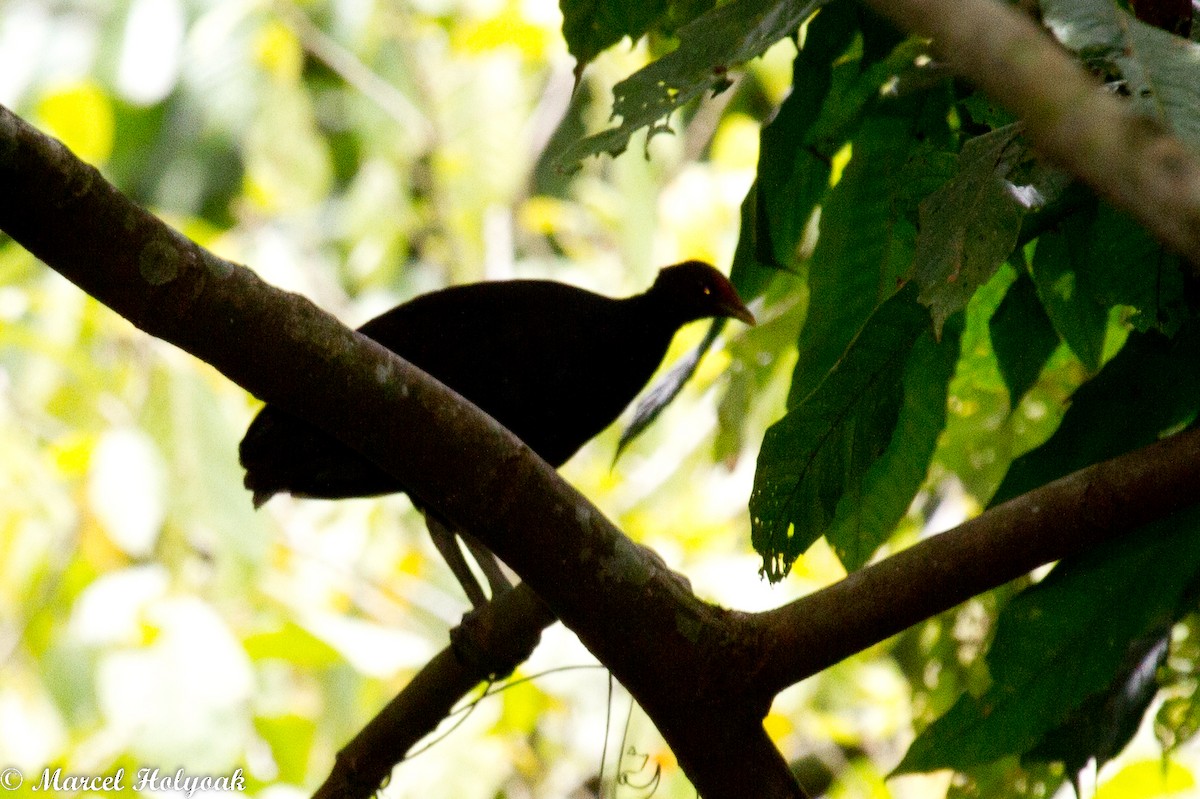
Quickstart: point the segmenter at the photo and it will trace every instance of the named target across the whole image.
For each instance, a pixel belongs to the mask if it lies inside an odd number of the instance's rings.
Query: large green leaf
[[[1200,570],[1200,509],[1192,509],[1156,523],[1079,558],[1060,563],[1046,579],[1014,598],[1001,613],[994,641],[986,657],[992,684],[979,696],[966,695],[917,737],[897,770],[902,773],[947,768],[964,769],[1028,751],[1093,695],[1105,690],[1120,671],[1131,641],[1167,624],[1178,614],[1181,601]]]
[[[729,85],[725,69],[759,56],[780,39],[795,34],[801,25],[822,4],[823,0],[735,0],[709,11],[679,29],[680,46],[614,86],[613,118],[622,118],[618,126],[583,139],[564,153],[561,163],[570,167],[587,156],[607,152],[615,155],[624,151],[632,134],[642,128],[649,128],[652,134],[668,129],[660,120],[708,90],[721,91]]]
[[[800,246],[815,209],[828,195],[832,160],[848,139],[854,137],[864,114],[878,101],[881,86],[893,75],[908,68],[925,45],[915,40],[897,45],[886,57],[866,64],[865,57],[834,62],[853,41],[863,11],[847,4],[834,4],[826,7],[809,25],[805,44],[793,64],[794,87],[774,118],[762,130],[756,181],[743,204],[741,231],[731,276],[739,291],[762,288],[766,281],[761,268],[799,269]],[[897,129],[895,144],[912,141],[910,132]],[[882,46],[891,40],[877,32],[870,37]],[[871,18],[867,18],[864,35],[880,26]],[[859,149],[870,150],[871,132]],[[920,184],[922,176],[911,172],[912,184]],[[917,108],[911,103],[907,105],[915,117]]]
[[[1132,306],[1137,312],[1131,321],[1140,330],[1156,328],[1170,335],[1177,330],[1187,312],[1184,297],[1184,281],[1179,258],[1168,251],[1130,217],[1102,201],[1096,210],[1095,220],[1087,236],[1086,286],[1098,303],[1107,307],[1118,304]]]
[[[917,144],[910,119],[876,113],[867,117],[853,142],[853,156],[840,181],[823,205],[818,242],[809,266],[809,314],[797,344],[798,355],[788,400],[789,409],[800,402],[823,380],[880,302],[889,298],[909,267],[917,234],[913,218],[919,198],[938,184],[951,156]]]
[[[1061,762],[1071,774],[1076,775],[1092,760],[1098,769],[1122,751],[1136,733],[1146,711],[1158,692],[1157,672],[1166,661],[1171,637],[1170,623],[1164,623],[1145,634],[1129,641],[1122,663],[1105,689],[1092,694],[1059,725],[1049,730],[1034,747],[1025,753],[1022,762]]]
[[[860,484],[852,485],[839,502],[834,520],[826,533],[827,539],[847,569],[853,571],[863,566],[890,535],[904,516],[925,479],[938,439],[945,425],[948,386],[958,360],[962,317],[956,316],[947,322],[940,343],[929,329],[919,337],[906,364],[903,379],[903,401],[893,435],[885,451],[869,468]]]
[[[1014,142],[1020,128],[1014,125],[972,139],[965,144],[959,157],[955,176],[920,204],[920,235],[917,240],[912,277],[921,288],[921,301],[929,305],[937,331],[948,317],[964,308],[977,289],[987,282],[1013,250],[1027,206],[1019,199],[1006,178],[1021,147]]]
[[[1039,299],[1033,282],[1027,273],[1022,269],[989,322],[990,337],[998,366],[1009,390],[1010,406],[1015,408],[1023,396],[1036,381],[1043,367],[1058,345],[1059,339]]]
[[[880,307],[819,387],[770,428],[763,439],[750,504],[753,544],[764,560],[763,571],[773,582],[785,576],[795,559],[826,531],[843,496],[860,496],[867,471],[884,453],[894,433],[903,398],[905,365],[916,341],[929,325],[928,312],[916,302],[915,289],[909,286]]]
[[[834,79],[833,62],[851,43],[856,27],[855,8],[849,4],[834,4],[824,9],[810,24],[805,44],[793,63],[793,89],[774,118],[762,129],[757,173],[758,189],[754,231],[759,243],[755,255],[766,263],[785,268],[794,266],[796,250],[814,208],[829,188],[831,152],[821,152],[805,144],[828,99],[830,106],[844,102],[840,91],[845,81],[857,72],[857,61],[843,63],[838,71],[843,78],[833,93]]]
[[[1135,106],[1139,111],[1163,122],[1178,136],[1194,148],[1200,151],[1200,45],[1141,22],[1110,0],[1046,0],[1041,5],[1043,20],[1052,33],[1067,47],[1086,57],[1093,65],[1104,63],[1115,69],[1124,81]]]
[[[1048,231],[1039,237],[1031,268],[1032,277],[1039,297],[1054,328],[1089,371],[1094,371],[1101,366],[1108,321],[1108,308],[1098,301],[1088,285],[1090,275],[1087,260],[1087,239],[1092,227],[1090,214],[1081,212],[1068,217],[1057,230]]]
[[[1200,410],[1200,326],[1192,323],[1184,327],[1173,340],[1156,332],[1132,333],[1120,353],[1107,363],[1096,377],[1081,387],[1072,397],[1070,406],[1055,434],[1041,446],[1015,460],[991,503],[1000,503],[1081,468],[1149,444],[1167,432],[1193,421]]]

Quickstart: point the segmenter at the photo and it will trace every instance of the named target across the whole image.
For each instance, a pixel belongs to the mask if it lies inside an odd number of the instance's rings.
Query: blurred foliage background
[[[590,64],[576,87],[554,0],[60,0],[0,0],[0,102],[59,138],[128,194],[205,246],[311,298],[354,326],[405,298],[452,282],[548,276],[615,295],[640,291],[662,264],[699,257],[728,268],[738,240],[740,209],[758,163],[759,131],[790,88],[795,45],[786,39],[746,67],[735,89],[687,106],[670,135],[638,136],[620,158],[589,159],[573,174],[559,168],[558,154],[609,118],[612,85],[670,46],[661,35],[608,49]],[[256,514],[242,485],[235,447],[258,403],[207,367],[138,331],[0,238],[0,721],[0,761],[34,774],[50,764],[88,775],[147,765],[216,775],[244,768],[250,795],[307,796],[325,776],[336,751],[439,649],[466,606],[406,497],[328,503],[280,498]],[[633,537],[654,547],[708,599],[748,611],[774,606],[845,575],[823,540],[798,559],[787,581],[771,588],[759,576],[746,507],[763,430],[784,413],[798,331],[807,314],[804,280],[781,277],[760,304],[761,325],[714,348],[680,399],[614,464],[618,430],[610,430],[564,467],[565,475]],[[603,762],[605,797],[695,795],[650,724],[572,636],[557,626],[516,676],[535,678],[482,701],[451,734],[398,768],[384,796],[585,797]],[[914,724],[944,712],[964,688],[985,678],[977,659],[1005,592],[974,600],[781,695],[766,725],[789,759],[817,755],[835,775],[830,796],[939,797],[954,789],[949,771],[884,780],[912,741]],[[934,468],[890,547],[956,524],[991,498],[1013,457],[1045,439],[1058,425],[1066,399],[1089,371],[1061,344],[1015,410],[992,353],[987,325],[1018,273],[1008,265],[971,300]],[[1149,796],[1192,785],[1196,751],[1178,750],[1166,768],[1151,730],[1101,775],[1104,798]],[[705,331],[696,325],[679,338],[669,361],[693,349]],[[1105,359],[1119,349],[1127,328],[1114,316]],[[845,147],[833,158],[831,182],[838,181],[851,153]]]

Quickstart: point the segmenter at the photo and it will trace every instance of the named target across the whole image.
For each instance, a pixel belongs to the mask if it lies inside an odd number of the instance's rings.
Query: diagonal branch
[[[631,692],[657,725],[699,791],[712,799],[729,796],[796,797],[804,796],[760,724],[767,706],[748,701],[738,664],[749,655],[737,634],[742,616],[698,601],[684,578],[670,571],[653,552],[632,542],[518,439],[473,405],[380,345],[346,328],[305,299],[268,286],[249,270],[215,257],[134,204],[60,144],[0,107],[0,229],[64,276],[144,330],[204,360],[255,395],[325,429],[400,479],[415,497],[461,529],[469,530],[509,564]]]

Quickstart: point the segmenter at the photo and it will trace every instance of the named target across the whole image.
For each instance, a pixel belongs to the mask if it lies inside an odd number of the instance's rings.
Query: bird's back
[[[647,382],[663,358],[676,326],[656,318],[637,298],[613,299],[551,281],[507,281],[454,287],[421,296],[368,322],[359,330],[413,363],[485,410],[553,466],[561,465],[592,437],[609,425]],[[259,503],[278,491],[325,498],[367,496],[404,490],[397,481],[327,434],[268,405],[253,422],[241,445],[241,460],[247,471],[246,483]]]

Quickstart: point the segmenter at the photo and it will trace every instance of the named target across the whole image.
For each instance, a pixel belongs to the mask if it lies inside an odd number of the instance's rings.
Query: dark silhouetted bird
[[[589,440],[613,422],[658,369],[676,331],[688,322],[710,317],[731,317],[753,325],[754,319],[727,279],[710,264],[689,261],[662,269],[649,291],[626,298],[610,298],[554,281],[520,280],[461,285],[419,296],[366,323],[359,330],[466,397],[514,433],[550,465],[559,467]],[[269,404],[254,419],[240,445],[240,457],[256,508],[280,491],[304,497],[336,499],[406,491],[404,484],[331,436]],[[426,520],[437,545],[476,606],[485,600],[448,528],[426,507]],[[467,534],[460,534],[484,570],[494,593],[508,586],[491,554]]]

